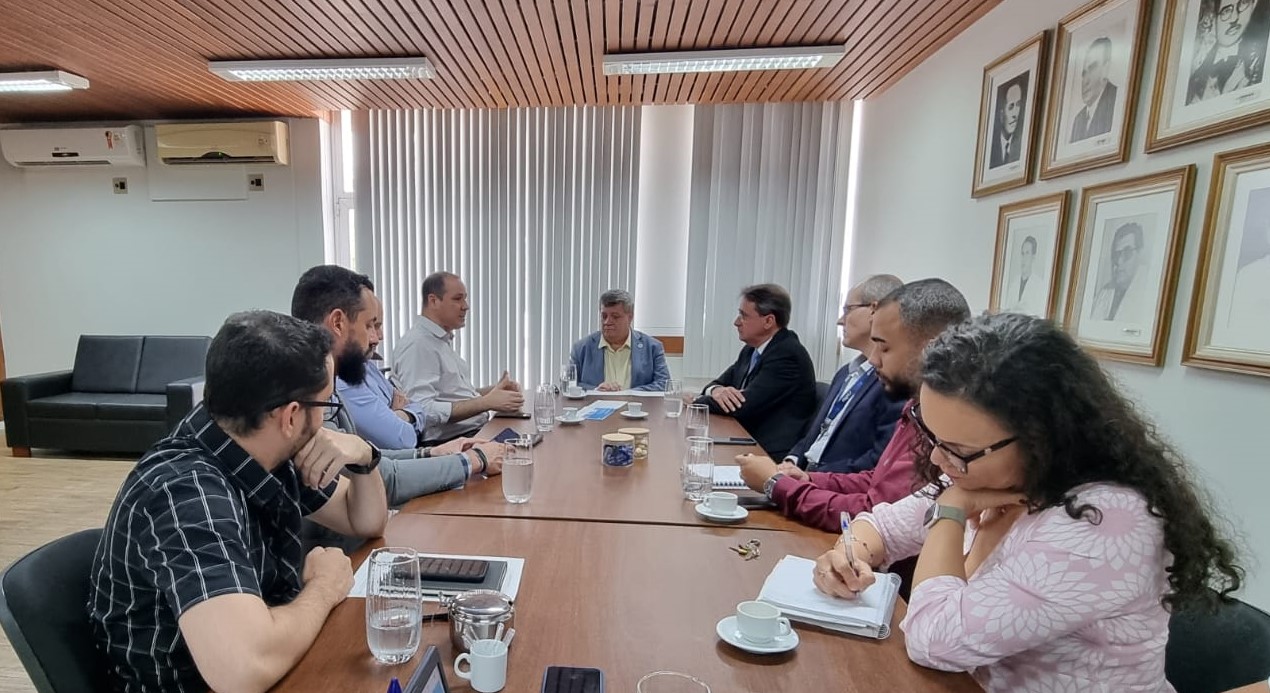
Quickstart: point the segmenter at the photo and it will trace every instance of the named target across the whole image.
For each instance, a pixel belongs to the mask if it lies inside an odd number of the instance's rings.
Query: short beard
[[[350,385],[357,386],[362,384],[366,381],[367,354],[354,343],[350,341],[335,359],[335,367],[337,377]]]
[[[913,398],[916,388],[909,383],[898,380],[883,380],[884,389],[888,395],[897,400],[909,400]]]

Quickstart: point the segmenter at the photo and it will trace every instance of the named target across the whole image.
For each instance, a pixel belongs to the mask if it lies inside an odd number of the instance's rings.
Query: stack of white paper
[[[815,561],[794,556],[785,556],[774,568],[762,588],[758,599],[778,607],[789,619],[841,632],[883,639],[889,634],[889,626],[900,584],[899,576],[887,573],[875,573],[877,581],[853,600],[841,599],[824,594],[815,587],[813,580]]]

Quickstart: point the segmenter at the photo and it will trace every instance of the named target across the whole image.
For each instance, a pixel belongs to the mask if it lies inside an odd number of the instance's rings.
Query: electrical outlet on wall
[[[248,190],[252,192],[260,192],[264,190],[264,179],[263,174],[253,173],[248,175]]]
[[[114,194],[128,194],[128,186],[127,179],[122,177],[112,178],[112,187]]]

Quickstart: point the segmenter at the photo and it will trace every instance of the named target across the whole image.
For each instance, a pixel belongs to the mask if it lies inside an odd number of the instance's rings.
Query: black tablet
[[[422,657],[420,662],[402,693],[449,693],[450,690],[446,682],[440,660],[439,652],[435,646],[429,646]]]

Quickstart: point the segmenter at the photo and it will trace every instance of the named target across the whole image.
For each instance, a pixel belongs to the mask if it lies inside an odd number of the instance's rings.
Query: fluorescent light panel
[[[89,81],[80,76],[58,70],[23,72],[0,73],[0,93],[35,92],[49,92],[68,91],[74,89],[85,89],[89,87]]]
[[[845,54],[845,45],[825,46],[754,48],[649,53],[607,54],[602,61],[605,75],[663,74],[825,68],[836,65]]]
[[[257,61],[226,61],[208,62],[210,71],[229,81],[271,82],[276,81],[332,81],[425,79],[435,77],[435,71],[429,60],[423,57],[372,59],[271,60]]]

